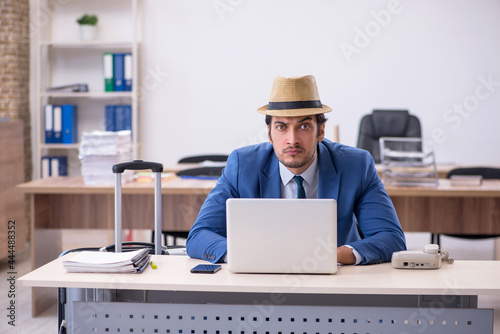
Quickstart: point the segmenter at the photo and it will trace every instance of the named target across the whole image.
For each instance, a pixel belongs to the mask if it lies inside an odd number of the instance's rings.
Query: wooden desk
[[[37,268],[58,257],[62,251],[60,228],[114,229],[114,211],[113,200],[114,188],[110,186],[85,186],[80,178],[62,178],[42,179],[19,185],[17,189],[32,196],[31,200],[33,216],[31,230],[32,269]],[[485,234],[500,234],[500,181],[484,180],[481,187],[459,187],[451,186],[448,180],[441,180],[438,188],[421,187],[388,187],[387,190],[395,206],[404,231],[413,232]],[[189,231],[207,195],[217,182],[212,180],[176,179],[162,183],[163,219],[163,229],[173,231]],[[130,183],[123,186],[123,229],[153,229],[153,184]],[[53,292],[44,292],[36,288],[33,292],[33,309],[35,314],[54,301]]]
[[[63,250],[62,245],[61,229],[109,229],[114,230],[114,186],[85,186],[81,177],[59,177],[40,179],[19,185],[15,188],[24,193],[31,195],[31,208],[32,216],[30,234],[31,262],[33,270],[58,257]],[[162,212],[163,230],[174,231],[189,231],[196,218],[200,208],[208,194],[215,185],[216,181],[212,180],[179,179],[162,182]],[[152,183],[131,182],[123,185],[122,189],[123,229],[154,229],[154,196]],[[44,310],[55,301],[53,290],[33,289],[33,314],[37,314]]]
[[[436,164],[436,169],[438,176],[439,179],[443,179],[447,177],[448,172],[452,170],[453,169],[462,167],[464,167],[459,165],[445,164],[438,164],[437,166]],[[376,164],[375,166],[377,170],[379,177],[383,178],[382,177],[383,167],[381,164]]]
[[[39,267],[61,254],[60,238],[57,234],[57,229],[114,229],[114,187],[110,185],[104,186],[100,185],[92,186],[85,186],[81,177],[58,177],[41,179],[18,185],[17,189],[23,193],[31,195],[32,212],[31,245],[33,268]],[[215,185],[215,180],[177,179],[162,182],[163,230],[174,231],[189,231],[207,195]],[[131,182],[123,185],[122,189],[123,229],[154,229],[154,196],[152,183]]]
[[[229,272],[224,263],[222,270],[213,275],[190,274],[189,269],[197,264],[206,262],[181,256],[152,256],[159,269],[154,270],[149,267],[141,275],[76,274],[66,273],[62,266],[62,260],[75,255],[68,254],[20,278],[19,284],[35,287],[68,287],[66,309],[75,313],[70,325],[74,323],[87,327],[80,328],[81,332],[106,332],[105,327],[116,333],[116,326],[123,332],[143,332],[152,333],[161,328],[161,332],[203,333],[199,326],[219,327],[221,333],[242,333],[235,328],[251,326],[260,334],[276,326],[284,332],[325,332],[372,333],[376,332],[475,333],[493,333],[493,311],[477,309],[477,300],[483,295],[500,295],[498,280],[500,273],[500,261],[456,261],[453,265],[445,264],[438,270],[400,270],[392,268],[389,263],[369,266],[342,266],[335,275],[235,274]],[[83,289],[99,289],[99,294],[83,293]],[[329,331],[324,330],[325,326],[331,326]],[[114,293],[106,294],[109,289]],[[89,313],[99,312],[94,316]]]
[[[448,234],[474,234],[495,235],[500,234],[500,180],[484,180],[480,187],[458,186],[452,186],[448,179],[440,179],[438,187],[385,187],[394,204],[404,232],[426,232]]]

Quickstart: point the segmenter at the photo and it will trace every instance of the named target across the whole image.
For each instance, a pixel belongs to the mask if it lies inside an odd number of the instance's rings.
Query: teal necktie
[[[297,198],[306,198],[305,190],[303,184],[303,178],[300,176],[297,175],[293,177],[295,180],[297,184]]]

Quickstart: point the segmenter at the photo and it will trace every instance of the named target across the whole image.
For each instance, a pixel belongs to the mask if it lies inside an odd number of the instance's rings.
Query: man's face
[[[315,114],[311,116],[287,117],[277,117],[273,116],[270,124],[268,127],[268,139],[273,145],[274,151],[279,161],[290,170],[293,174],[300,174],[306,170],[312,163],[316,153],[317,143],[323,140],[324,134],[325,124],[322,124],[318,136],[318,127]]]

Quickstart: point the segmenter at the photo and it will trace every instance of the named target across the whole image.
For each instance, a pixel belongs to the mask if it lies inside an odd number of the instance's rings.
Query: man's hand
[[[344,246],[341,246],[337,248],[337,262],[343,264],[355,264],[356,260],[355,256],[352,249],[348,247]]]

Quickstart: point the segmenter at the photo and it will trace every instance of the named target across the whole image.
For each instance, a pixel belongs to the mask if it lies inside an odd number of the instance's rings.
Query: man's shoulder
[[[274,153],[272,144],[265,142],[266,143],[257,144],[243,147],[236,149],[231,153],[227,163],[237,162],[240,168],[249,167],[259,167],[261,168],[268,163],[271,158],[273,157]]]
[[[254,154],[259,153],[264,154],[269,152],[273,150],[272,144],[268,142],[264,142],[262,143],[246,146],[239,148],[238,148],[233,151],[241,155],[241,154],[245,155],[246,154]]]
[[[369,152],[361,149],[346,145],[332,142],[327,140],[322,140],[320,148],[320,161],[324,162],[320,165],[327,166],[324,163],[329,160],[337,172],[346,173],[350,175],[356,175],[359,173],[368,169],[374,168],[374,162],[372,157]]]

